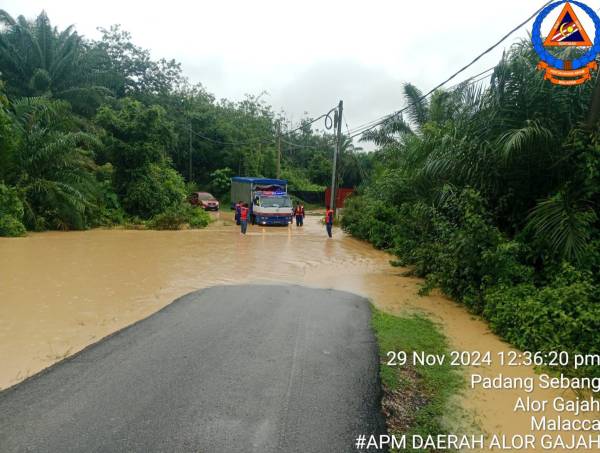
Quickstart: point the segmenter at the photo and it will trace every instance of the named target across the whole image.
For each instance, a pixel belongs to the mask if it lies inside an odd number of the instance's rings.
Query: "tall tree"
[[[101,41],[93,43],[93,48],[108,57],[104,61],[103,69],[111,75],[115,85],[117,97],[132,96],[148,103],[157,102],[157,97],[165,96],[184,85],[186,81],[181,72],[181,65],[174,60],[161,59],[157,61],[151,59],[150,51],[134,44],[130,33],[122,29],[120,25],[113,25],[109,29],[99,28],[102,35]]]
[[[96,168],[93,159],[93,148],[100,146],[100,142],[94,135],[76,130],[71,122],[69,105],[63,101],[50,100],[45,98],[23,98],[13,102],[14,130],[16,145],[11,157],[12,161],[9,169],[8,182],[12,183],[21,195],[25,208],[25,222],[29,229],[80,229],[90,225],[91,216],[99,187],[94,174]]]
[[[185,194],[183,179],[170,165],[168,149],[172,146],[174,137],[172,125],[168,120],[163,108],[159,106],[147,107],[137,100],[126,98],[119,102],[115,108],[105,106],[100,109],[96,117],[96,123],[104,128],[105,132],[103,138],[109,157],[115,168],[115,188],[122,201],[122,205],[128,213],[144,218],[149,218],[183,201]]]
[[[79,110],[83,113],[92,114],[111,92],[102,82],[102,75],[99,70],[97,57],[88,52],[86,43],[71,25],[62,31],[52,26],[46,13],[42,12],[34,21],[28,21],[24,16],[18,16],[16,20],[4,10],[0,10],[0,22],[3,26],[0,32],[0,72],[7,85],[7,94],[13,98],[45,95],[70,101],[75,110]]]

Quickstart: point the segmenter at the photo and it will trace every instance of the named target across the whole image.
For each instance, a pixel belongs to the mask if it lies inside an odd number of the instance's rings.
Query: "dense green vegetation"
[[[392,366],[387,364],[391,358],[387,352],[404,352],[411,358],[412,352],[449,356],[450,352],[446,339],[430,319],[420,316],[398,317],[384,313],[373,308],[372,325],[379,343],[380,372],[384,393],[382,404],[390,432],[394,434],[433,436],[451,431],[449,423],[455,424],[459,420],[449,420],[449,413],[458,418],[456,410],[451,403],[451,398],[464,384],[464,379],[457,368],[451,366],[447,359],[442,365],[426,366]],[[416,451],[411,448],[402,451]]]
[[[452,91],[435,93],[429,100],[420,100],[420,90],[409,84],[404,88],[410,107],[408,119],[399,118],[366,137],[382,145],[374,160],[377,164],[370,181],[350,203],[343,219],[345,230],[395,254],[399,258],[396,264],[409,266],[416,275],[427,278],[424,292],[435,286],[489,320],[494,330],[520,348],[535,351],[568,351],[572,353],[600,354],[600,243],[598,213],[600,206],[600,131],[597,124],[590,126],[587,122],[595,83],[573,88],[558,87],[546,82],[536,68],[536,57],[528,41],[514,46],[495,69],[490,85],[465,84]],[[599,369],[586,369],[579,372],[598,373]]]
[[[397,255],[399,265],[409,265],[415,274],[427,278],[424,292],[435,286],[489,320],[493,329],[522,349],[600,353],[600,291],[600,245],[598,211],[600,196],[600,130],[588,120],[595,83],[569,88],[552,86],[535,69],[537,59],[528,41],[515,45],[497,66],[489,86],[465,84],[451,91],[439,91],[425,102],[416,87],[407,84],[404,91],[411,106],[407,120],[399,117],[365,138],[380,145],[373,155],[356,151],[349,140],[344,141],[340,165],[340,183],[345,186],[363,185],[359,194],[350,202],[343,219],[345,230]],[[129,34],[118,26],[103,29],[100,40],[84,39],[72,26],[62,31],[52,26],[45,12],[32,20],[0,13],[0,236],[22,236],[26,230],[77,229],[139,222],[156,229],[206,225],[208,217],[187,205],[186,196],[194,189],[208,190],[221,197],[227,193],[232,174],[276,177],[278,132],[283,130],[281,172],[295,190],[321,190],[329,183],[333,146],[332,136],[308,118],[294,126],[255,95],[239,101],[217,100],[203,86],[190,84],[175,60],[152,60],[148,50],[135,46]]]
[[[58,31],[44,12],[32,20],[0,10],[0,195],[2,202],[0,213],[0,235],[20,236],[25,230],[78,229],[107,225],[139,223],[162,228],[185,224],[202,226],[208,218],[187,208],[186,198],[193,189],[207,190],[222,198],[229,190],[229,178],[234,175],[275,177],[277,172],[277,132],[283,130],[281,176],[289,178],[291,188],[299,190],[322,190],[328,183],[334,143],[330,134],[314,130],[308,117],[292,127],[282,114],[277,115],[257,96],[248,96],[242,101],[217,100],[200,85],[192,85],[183,75],[180,64],[172,60],[153,60],[148,50],[135,46],[129,34],[118,26],[102,29],[100,40],[85,39],[72,27]],[[348,148],[341,163],[341,183],[355,186],[362,178],[369,159]]]

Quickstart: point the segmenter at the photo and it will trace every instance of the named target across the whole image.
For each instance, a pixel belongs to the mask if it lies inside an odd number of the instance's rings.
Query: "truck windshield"
[[[289,197],[265,197],[260,199],[261,206],[263,207],[270,208],[291,207],[291,201]]]

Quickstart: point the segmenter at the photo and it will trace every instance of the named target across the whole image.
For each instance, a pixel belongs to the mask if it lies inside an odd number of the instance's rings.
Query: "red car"
[[[195,206],[201,207],[205,210],[210,210],[219,211],[219,202],[214,196],[209,193],[205,192],[196,192],[191,195],[189,200],[192,205]]]

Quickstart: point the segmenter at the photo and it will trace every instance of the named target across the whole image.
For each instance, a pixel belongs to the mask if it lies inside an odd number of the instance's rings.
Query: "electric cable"
[[[385,123],[423,100],[450,81],[473,65],[483,57],[491,52],[509,37],[538,15],[543,9],[556,0],[549,0],[534,13],[525,20],[511,30],[506,34],[497,42],[476,57],[469,63],[457,71],[442,82],[437,85],[410,105],[396,112],[389,115],[358,133],[352,134],[349,138],[353,138],[375,128],[376,127]]]
[[[313,149],[318,148],[318,146],[312,145],[305,145],[297,144],[281,139],[281,142],[289,146],[296,148],[309,148]]]
[[[216,144],[227,146],[236,146],[254,144],[271,144],[276,142],[273,140],[266,140],[262,139],[257,141],[256,139],[252,140],[236,142],[226,142],[213,139],[193,130],[194,129],[190,127],[192,133],[196,136],[202,139],[210,142]]]
[[[434,92],[431,92],[426,95],[420,97],[419,100],[405,107],[391,115],[386,116],[384,120],[375,120],[358,127],[352,131],[352,133],[348,138],[353,138],[371,130],[378,126],[383,124],[390,120],[394,117],[399,115],[415,105],[429,96]],[[488,73],[492,72],[496,67],[492,67],[455,85],[449,88],[448,93],[459,88],[465,88],[480,82],[490,76]],[[476,77],[481,76],[483,77],[476,78]]]
[[[489,72],[491,72],[496,69],[496,66],[493,66],[480,73],[473,76],[448,88],[448,91],[452,91],[470,81]],[[352,129],[348,131],[348,134],[351,135],[359,130],[363,130],[368,127],[375,124],[383,119],[387,118],[391,115],[388,114],[371,121],[363,124]],[[473,80],[473,84],[487,78],[487,74],[486,76],[474,81]],[[464,86],[470,86],[472,83],[468,83],[468,84]]]
[[[263,144],[272,144],[276,143],[276,139],[254,139],[236,142],[229,142],[212,139],[196,131],[190,126],[191,132],[196,136],[208,142],[225,146],[238,146],[256,144],[254,145]],[[287,131],[281,134],[286,135],[308,127],[321,119],[325,118],[326,124],[326,128],[329,129],[332,127],[327,127],[328,121],[332,122],[331,113],[337,109],[336,107],[318,117],[313,119],[290,131]]]
[[[469,68],[483,57],[491,52],[509,37],[525,25],[540,13],[543,9],[555,0],[550,0],[524,21],[505,34],[500,40],[474,58],[473,60],[423,95],[416,101],[402,109],[391,114],[384,116],[358,127],[350,135],[350,130],[347,123],[345,124],[349,134],[349,138],[353,138],[387,122],[415,105],[428,97],[444,85]],[[201,134],[195,131],[190,127],[192,133],[198,137],[207,141],[217,144],[232,146],[254,144],[271,144],[275,143],[274,139],[270,140],[252,140],[236,142],[226,142],[212,139]],[[321,119],[325,118],[325,128],[330,130],[334,122],[331,116],[332,112],[336,111],[338,107],[334,107],[329,112],[318,117],[290,131],[283,132],[286,135],[305,128]],[[461,86],[466,82],[489,72],[495,68],[491,68],[454,86],[456,87]]]

